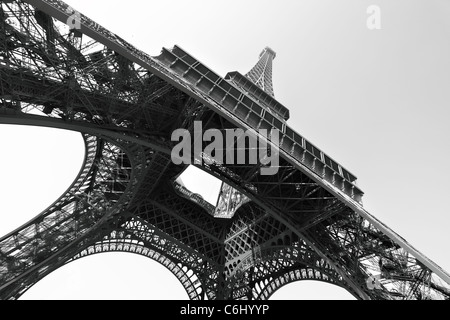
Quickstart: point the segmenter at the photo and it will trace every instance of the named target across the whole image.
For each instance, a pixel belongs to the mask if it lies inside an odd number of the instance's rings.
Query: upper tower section
[[[276,57],[276,52],[267,46],[262,52],[259,57],[259,61],[245,76],[251,79],[253,83],[257,85],[262,89],[273,97],[274,97],[274,94],[272,78],[272,69],[273,61]]]
[[[257,63],[245,76],[238,72],[231,72],[226,75],[225,79],[227,79],[265,107],[265,110],[269,111],[274,116],[283,121],[287,121],[290,115],[289,110],[276,100],[274,96],[272,77],[272,69],[273,61],[276,56],[276,52],[267,46],[260,55]]]

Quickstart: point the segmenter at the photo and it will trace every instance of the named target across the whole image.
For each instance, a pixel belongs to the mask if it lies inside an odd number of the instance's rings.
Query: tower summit
[[[267,46],[260,55],[258,63],[245,75],[254,82],[253,83],[257,85],[262,89],[273,97],[274,95],[272,76],[272,67],[273,61],[276,57],[276,52]]]
[[[268,111],[282,121],[286,121],[290,118],[290,113],[288,109],[275,99],[273,87],[272,74],[273,61],[276,57],[276,52],[267,46],[261,53],[258,61],[256,64],[245,76],[236,71],[228,73],[225,78],[234,84],[259,103]]]

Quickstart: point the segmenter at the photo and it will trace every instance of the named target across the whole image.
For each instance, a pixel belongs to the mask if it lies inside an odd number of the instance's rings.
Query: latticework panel
[[[361,205],[362,191],[355,185],[356,177],[286,124],[288,112],[271,97],[263,102],[257,101],[265,95],[246,84],[236,73],[230,81],[223,79],[180,48],[164,49],[159,57],[150,57],[81,14],[80,30],[70,30],[64,22],[69,16],[67,4],[57,0],[30,0],[26,1],[0,1],[0,123],[47,126],[82,132],[86,142],[86,158],[82,171],[68,192],[34,220],[0,240],[0,299],[16,298],[46,275],[76,258],[95,253],[115,251],[135,252],[161,262],[178,277],[192,299],[267,299],[280,287],[290,282],[308,279],[329,282],[343,287],[360,299],[449,299],[450,276],[367,212]],[[236,195],[235,208],[223,210],[201,208],[201,202],[178,194],[174,180],[188,165],[175,166],[171,157],[171,134],[175,129],[184,128],[192,134],[197,120],[207,129],[213,128],[222,132],[235,128],[253,130],[262,143],[257,149],[266,151],[266,157],[278,155],[273,175],[261,174],[270,163],[219,163],[204,151],[192,156],[196,165],[224,182],[228,188],[224,195]],[[271,79],[272,54],[266,49],[256,67],[254,83],[273,95]],[[242,151],[247,159],[255,149],[235,143],[231,146]],[[211,212],[220,213],[220,220]]]

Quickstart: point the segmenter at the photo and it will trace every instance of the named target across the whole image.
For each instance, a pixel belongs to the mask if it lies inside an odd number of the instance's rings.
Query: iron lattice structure
[[[341,286],[359,299],[450,299],[450,276],[364,209],[361,203],[363,192],[355,185],[356,177],[288,126],[289,111],[273,97],[271,70],[275,53],[269,48],[264,50],[257,65],[246,76],[233,72],[222,78],[179,47],[164,49],[158,57],[149,56],[58,0],[0,1],[0,124],[32,125],[78,131],[84,139],[86,150],[84,164],[74,183],[61,198],[30,222],[0,239],[0,299],[15,299],[51,272],[77,259],[102,252],[130,252],[146,256],[163,264],[179,279],[191,299],[267,299],[280,287],[298,280],[318,280]],[[175,166],[171,160],[171,133],[178,128],[193,130],[194,121],[202,121],[204,128],[278,129],[280,133],[280,166],[276,176],[260,175],[260,165],[229,165],[219,164],[204,157],[198,167],[223,181],[221,197],[216,208],[175,181],[187,166]]]

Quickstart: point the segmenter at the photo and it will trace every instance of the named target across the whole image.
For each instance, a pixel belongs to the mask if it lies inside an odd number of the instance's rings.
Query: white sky
[[[70,5],[150,54],[157,55],[163,46],[170,47],[177,44],[222,76],[231,71],[247,72],[256,63],[259,53],[267,45],[277,52],[274,68],[274,86],[277,99],[291,110],[290,125],[358,177],[358,185],[366,193],[364,200],[365,208],[446,270],[450,272],[450,255],[446,246],[450,243],[448,197],[450,190],[450,152],[447,141],[450,136],[448,103],[450,94],[450,2],[443,0],[294,0],[290,1],[244,0],[211,1],[201,0],[144,1],[138,0],[119,1],[115,0],[69,0]],[[68,186],[81,165],[79,138],[55,130],[44,136],[28,128],[12,128],[0,126],[1,174],[0,233],[5,233],[33,217],[58,197]],[[139,291],[139,298],[187,297],[178,283],[167,285],[166,280],[174,277],[153,262],[140,257],[122,254],[87,258],[57,271],[30,290],[24,298],[81,298],[126,298]],[[297,283],[281,290],[275,298],[322,298],[328,292],[331,298],[346,299],[347,293],[329,286],[322,292],[323,284]],[[366,28],[367,7],[374,4],[381,7],[382,30],[370,31]],[[160,289],[174,288],[166,297]]]
[[[216,206],[219,194],[221,190],[222,185],[222,181],[216,178],[204,171],[194,166],[189,166],[180,176],[177,181],[183,184],[187,189],[193,193],[201,195],[204,200],[208,201],[212,205]]]

